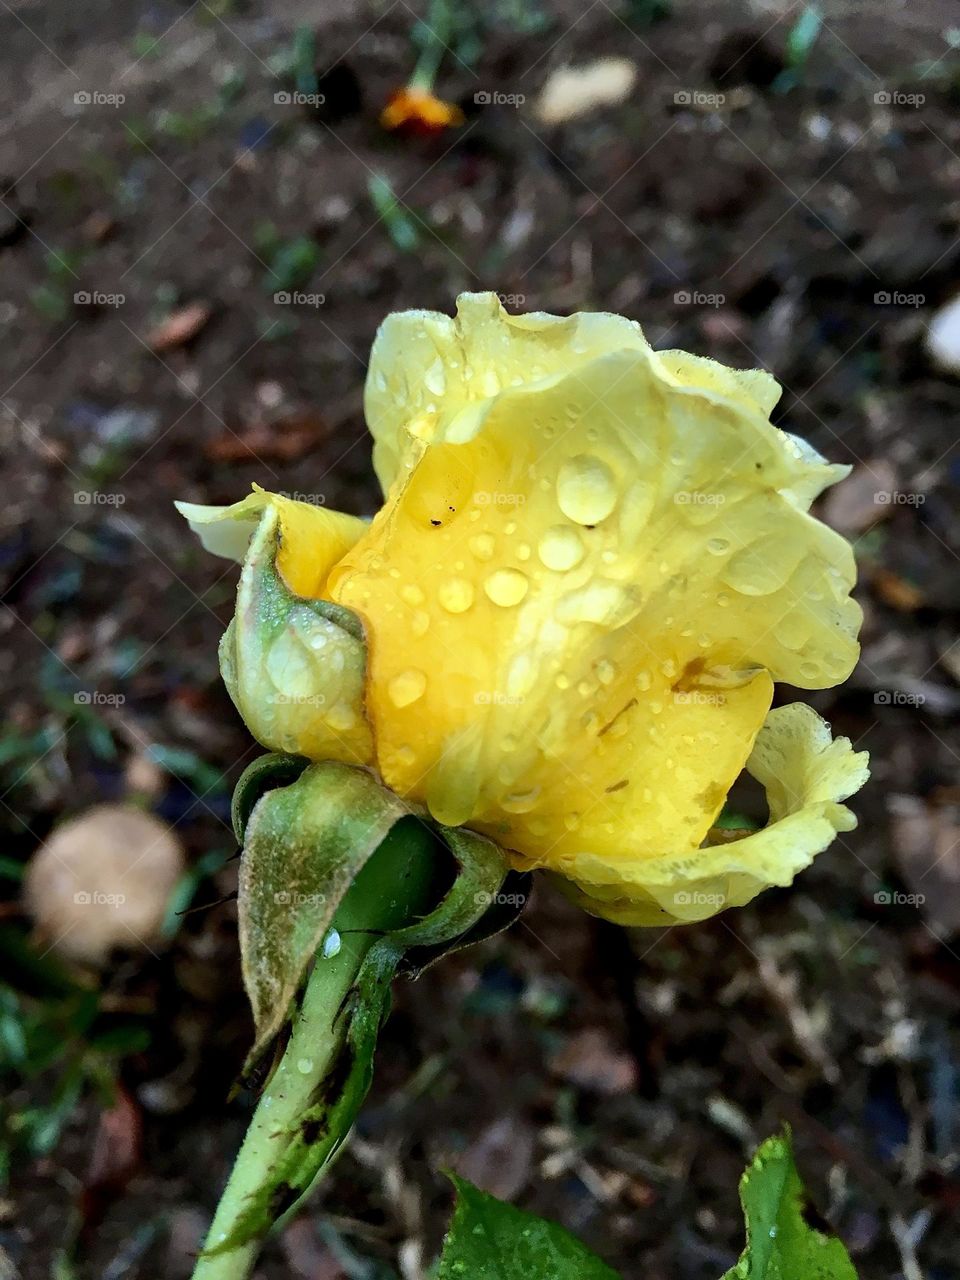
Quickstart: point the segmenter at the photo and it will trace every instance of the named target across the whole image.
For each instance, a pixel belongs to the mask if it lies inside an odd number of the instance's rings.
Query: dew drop
[[[547,530],[539,540],[538,549],[539,558],[546,568],[558,572],[565,572],[575,567],[583,558],[584,548],[580,538],[575,530],[566,526],[558,525]]]
[[[716,537],[708,539],[706,546],[709,552],[715,555],[722,555],[729,550],[730,544],[727,539]]]
[[[414,615],[411,621],[411,629],[415,637],[422,637],[429,630],[431,618],[428,612],[419,609]]]
[[[297,1060],[297,1071],[304,1075],[310,1075],[314,1068],[314,1061],[310,1058],[303,1057]]]
[[[407,584],[401,588],[400,594],[403,601],[412,606],[417,606],[423,603],[425,597],[421,588],[414,584]]]
[[[523,600],[529,588],[528,579],[521,571],[513,569],[502,569],[494,572],[484,581],[484,590],[489,599],[495,604],[502,607],[511,607]]]
[[[639,691],[644,692],[648,691],[652,684],[650,673],[642,669],[636,676],[635,681],[636,686]]]
[[[598,678],[603,685],[610,685],[614,680],[617,674],[617,669],[614,663],[606,659],[601,659],[595,664],[595,668]]]
[[[469,580],[461,578],[454,578],[442,584],[438,590],[438,598],[442,607],[451,613],[458,614],[464,612],[470,608],[474,600],[474,587]]]
[[[479,533],[470,538],[468,544],[470,550],[477,559],[487,561],[491,559],[495,550],[495,539],[491,533]]]
[[[437,396],[443,396],[446,390],[446,377],[442,359],[438,357],[424,374],[424,384],[431,393]]]
[[[391,702],[398,708],[403,708],[412,704],[422,697],[426,689],[427,679],[424,672],[415,668],[409,668],[397,674],[389,681],[388,692]]]
[[[345,703],[341,702],[332,707],[325,717],[327,724],[336,732],[345,732],[351,729],[356,725],[357,719],[356,713],[352,707]]]
[[[329,959],[339,954],[341,947],[341,937],[339,931],[335,928],[331,928],[325,936],[322,946],[322,953],[323,957]]]
[[[587,455],[579,455],[567,461],[561,466],[557,482],[557,498],[561,511],[570,519],[581,525],[595,525],[610,515],[616,504],[618,495],[615,479],[609,467],[598,458]]]

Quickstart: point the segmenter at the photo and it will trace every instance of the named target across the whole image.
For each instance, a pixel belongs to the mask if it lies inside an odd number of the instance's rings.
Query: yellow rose
[[[856,819],[841,802],[866,781],[866,759],[802,703],[770,710],[774,680],[813,690],[841,682],[856,663],[860,611],[849,595],[856,574],[850,545],[808,513],[816,495],[847,473],[768,421],[780,389],[763,371],[740,372],[679,351],[653,352],[636,323],[608,314],[508,316],[492,293],[460,298],[457,317],[413,311],[387,317],[373,347],[364,402],[385,502],[372,524],[259,492],[230,509],[181,506],[212,551],[238,556],[260,522],[243,570],[236,621],[223,646],[228,684],[252,731],[269,747],[372,767],[391,790],[449,826],[467,826],[499,842],[518,869],[546,868],[590,911],[630,925],[701,919],[791,878]],[[771,822],[760,832],[729,840],[713,828],[731,786],[744,767],[766,787]],[[281,608],[268,585],[275,554],[285,600]]]

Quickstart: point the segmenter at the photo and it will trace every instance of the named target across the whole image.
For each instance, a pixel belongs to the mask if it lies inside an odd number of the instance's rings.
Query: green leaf
[[[857,1280],[856,1272],[842,1243],[836,1237],[826,1235],[808,1221],[804,1190],[794,1162],[790,1132],[786,1129],[782,1135],[773,1137],[762,1144],[740,1182],[740,1196],[746,1220],[747,1245],[738,1263],[726,1273],[722,1280]]]
[[[405,805],[364,770],[330,762],[309,766],[293,784],[267,792],[258,800],[247,824],[239,878],[239,929],[243,977],[253,1012],[257,1034],[251,1056],[256,1058],[281,1027],[303,976],[353,879],[399,819],[407,812]]]
[[[438,1280],[620,1280],[617,1274],[563,1228],[498,1200],[458,1177],[451,1176],[457,1191],[456,1208],[440,1261]]]

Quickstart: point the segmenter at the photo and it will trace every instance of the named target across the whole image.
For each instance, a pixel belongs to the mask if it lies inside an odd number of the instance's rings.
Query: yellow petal
[[[427,310],[391,313],[380,326],[372,348],[364,402],[367,424],[374,438],[374,465],[384,493],[388,492],[402,465],[417,455],[416,440],[428,440],[464,410],[483,403],[503,390],[574,369],[600,354],[623,349],[649,349],[638,323],[607,313],[579,314],[564,318],[543,313],[508,315],[495,293],[465,293],[458,298],[456,318]]]
[[[322,595],[330,568],[354,545],[367,529],[367,523],[361,519],[306,502],[267,492],[255,487],[255,492],[239,502],[226,507],[179,502],[175,504],[207,551],[241,563],[265,507],[274,506],[280,517],[280,546],[277,558],[278,568],[291,591],[306,598],[317,598]]]
[[[557,881],[567,894],[591,912],[622,924],[645,925],[693,921],[706,918],[727,907],[743,905],[769,886],[787,886],[837,835],[856,826],[854,814],[840,802],[861,788],[868,776],[868,754],[854,751],[848,738],[832,739],[829,725],[805,704],[793,704],[772,710],[758,736],[746,769],[766,787],[770,824],[754,835],[682,855],[668,854],[630,864],[614,863],[587,853],[564,869],[567,879]]]
[[[770,703],[770,676],[804,687],[823,687],[845,677],[856,659],[859,611],[847,596],[854,577],[853,555],[843,539],[807,515],[793,495],[812,467],[763,416],[761,398],[682,379],[650,351],[637,327],[614,317],[508,317],[484,297],[462,301],[455,346],[459,382],[436,384],[433,426],[403,443],[402,416],[380,417],[380,440],[404,455],[390,499],[368,533],[330,574],[330,596],[363,617],[369,646],[368,708],[382,777],[401,795],[425,801],[441,822],[473,826],[540,864],[555,866],[586,848],[600,857],[629,860],[697,849],[747,756]],[[396,369],[408,376],[406,408],[415,406],[438,343],[411,330],[409,369],[396,354]],[[464,404],[464,368],[476,384],[489,372],[488,394]],[[612,354],[587,357],[590,333]]]

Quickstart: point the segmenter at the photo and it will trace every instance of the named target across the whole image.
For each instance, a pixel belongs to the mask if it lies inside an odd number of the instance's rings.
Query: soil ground
[[[419,1277],[437,1251],[452,1203],[444,1167],[572,1228],[629,1280],[709,1280],[735,1261],[743,1240],[736,1180],[755,1142],[789,1121],[810,1195],[844,1238],[864,1280],[960,1277],[960,907],[957,379],[933,366],[923,344],[931,317],[960,287],[960,42],[940,4],[826,4],[817,38],[804,49],[802,5],[505,1],[460,12],[437,88],[465,108],[465,125],[431,138],[387,135],[377,112],[414,66],[410,4],[243,3],[14,3],[1,7],[0,432],[5,458],[0,533],[3,854],[22,862],[58,821],[99,801],[143,793],[185,841],[192,864],[234,851],[225,823],[232,784],[254,751],[219,682],[215,647],[232,605],[233,574],[197,550],[171,501],[231,502],[257,483],[365,514],[378,502],[360,407],[366,357],[379,319],[399,307],[449,308],[461,289],[496,289],[516,309],[608,309],[640,319],[653,342],[773,371],[786,389],[775,420],[857,470],[825,514],[857,540],[865,621],[863,661],[848,684],[811,701],[873,758],[873,783],[856,801],[860,822],[788,890],[694,928],[626,933],[576,912],[543,886],[514,930],[399,988],[358,1135],[306,1211],[264,1250],[260,1278]],[[227,1095],[250,1041],[232,902],[187,917],[164,951],[121,954],[102,976],[94,1018],[79,1031],[27,937],[11,867],[0,922],[15,1014],[47,1025],[64,1051],[52,1067],[10,1081],[14,1175],[0,1210],[0,1272],[28,1279],[185,1277],[245,1126],[252,1099]],[[632,59],[640,74],[627,100],[558,126],[539,123],[534,100],[554,68],[609,54]],[[323,107],[276,102],[303,68],[304,30],[313,31]],[[26,1154],[16,1146],[16,1115],[50,1113],[57,1137]],[[150,344],[155,329],[191,303],[203,309],[188,340]],[[385,221],[368,194],[372,174],[390,179],[401,213]],[[230,863],[198,883],[197,903],[230,894],[237,873]],[[322,304],[276,304],[282,290],[323,296]],[[81,1084],[60,1094],[66,1062]],[[103,694],[78,712],[76,690]]]

